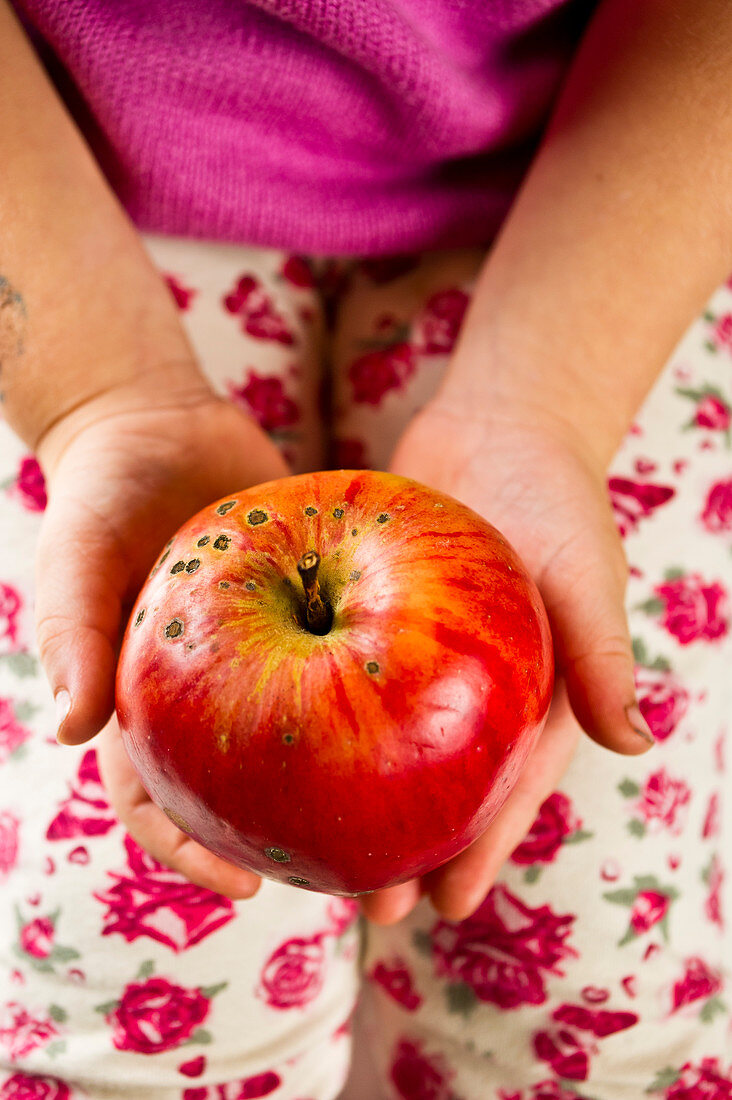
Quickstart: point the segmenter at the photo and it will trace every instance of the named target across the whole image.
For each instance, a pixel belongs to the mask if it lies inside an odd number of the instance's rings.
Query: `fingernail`
[[[637,703],[635,703],[625,708],[625,712],[629,724],[636,734],[649,744],[654,745],[656,742],[651,730],[647,722],[643,716]]]
[[[71,697],[69,691],[64,688],[60,688],[55,694],[56,722],[57,729],[56,734],[57,740],[63,743],[62,731],[64,723],[71,709]]]

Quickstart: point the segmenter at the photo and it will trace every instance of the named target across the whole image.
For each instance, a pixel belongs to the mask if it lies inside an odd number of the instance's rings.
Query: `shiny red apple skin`
[[[116,709],[125,744],[150,796],[176,824],[219,856],[271,878],[332,894],[356,895],[408,880],[442,864],[477,838],[504,803],[545,721],[553,686],[552,646],[547,617],[535,585],[507,541],[477,514],[452,498],[402,477],[369,471],[328,471],[293,477],[247,489],[200,511],[177,532],[154,567],[133,609],[121,651],[116,682]],[[295,565],[309,549],[319,552],[321,591],[334,610],[332,629],[322,637],[308,632],[304,617],[304,591]]]

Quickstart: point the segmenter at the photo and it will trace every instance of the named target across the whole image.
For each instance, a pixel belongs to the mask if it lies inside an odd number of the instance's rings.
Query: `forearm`
[[[598,11],[579,50],[541,148],[481,274],[441,398],[457,410],[489,409],[492,416],[520,401],[576,425],[601,463],[608,462],[673,347],[712,291],[732,268],[732,119],[728,95],[732,58],[732,10],[724,0],[683,0],[638,4],[631,0],[607,0]]]
[[[0,1],[0,325],[0,385],[7,420],[32,448],[68,413],[105,394],[134,387],[152,371],[164,376],[169,386],[195,384],[193,359],[169,294],[145,254],[138,237],[57,96],[10,10]]]

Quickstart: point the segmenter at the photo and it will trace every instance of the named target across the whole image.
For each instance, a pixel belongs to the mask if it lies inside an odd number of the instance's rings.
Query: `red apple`
[[[117,676],[117,713],[127,749],[151,797],[178,826],[221,857],[268,877],[328,893],[353,895],[397,884],[442,864],[477,839],[508,796],[546,718],[554,681],[550,631],[539,593],[515,552],[495,528],[458,501],[405,478],[371,471],[330,471],[297,476],[250,488],[205,508],[180,528],[154,567],[133,610],[122,647]]]

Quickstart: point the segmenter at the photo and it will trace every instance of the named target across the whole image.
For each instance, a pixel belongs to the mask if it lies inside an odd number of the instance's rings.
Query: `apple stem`
[[[309,631],[317,635],[324,635],[328,633],[331,627],[333,618],[332,608],[322,599],[317,574],[321,559],[318,553],[313,550],[305,553],[297,563],[297,568],[303,584],[306,598],[306,624]]]

